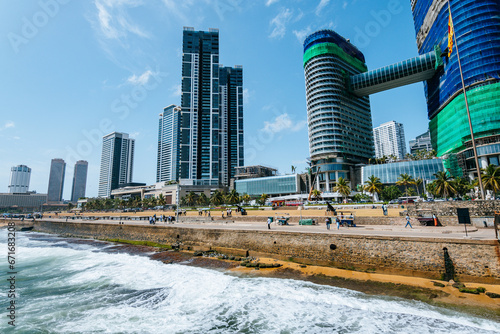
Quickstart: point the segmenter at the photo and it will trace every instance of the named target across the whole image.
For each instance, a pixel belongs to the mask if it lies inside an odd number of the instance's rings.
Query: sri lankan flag
[[[452,52],[453,46],[453,37],[454,33],[453,28],[454,30],[453,23],[451,14],[451,10],[449,8],[449,13],[448,32],[448,58],[450,57]]]

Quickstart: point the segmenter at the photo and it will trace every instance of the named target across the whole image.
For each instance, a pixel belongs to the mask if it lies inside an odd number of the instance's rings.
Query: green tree
[[[293,166],[292,164],[291,169],[291,173],[294,174],[296,170],[296,166]]]
[[[247,194],[245,194],[242,196],[242,200],[243,202],[248,204],[251,201],[251,197]]]
[[[211,203],[217,206],[222,204],[224,200],[224,197],[222,193],[218,190],[216,190],[212,195],[210,199]]]
[[[482,169],[481,172],[481,179],[485,190],[490,190],[495,194],[500,191],[500,167],[491,164],[489,165],[488,165],[486,169]]]
[[[163,194],[164,193],[160,193],[158,197],[158,205],[161,206],[165,206],[166,204],[166,200]]]
[[[410,185],[414,185],[415,183],[415,182],[412,176],[406,173],[400,175],[397,182],[396,181],[396,185],[405,187],[405,194],[408,198],[408,186]]]
[[[186,205],[190,206],[194,206],[196,204],[198,196],[197,194],[193,192],[189,192],[186,196],[185,201],[186,199]]]
[[[420,187],[423,183],[423,179],[419,177],[414,180],[414,184],[415,184],[418,196],[420,196],[419,186]]]
[[[333,190],[341,194],[344,201],[344,197],[348,197],[351,192],[351,189],[347,183],[347,182],[343,177],[339,177]]]
[[[382,189],[381,193],[381,197],[383,201],[389,201],[395,199],[396,199],[402,196],[402,192],[401,191],[397,186],[393,185],[389,186],[387,186]]]
[[[239,203],[239,193],[234,189],[232,189],[226,197],[228,203],[231,204],[235,204]]]
[[[261,205],[265,205],[266,202],[269,197],[269,195],[264,193],[262,195],[261,193],[260,200]]]
[[[321,194],[322,194],[320,190],[316,189],[314,189],[311,194],[312,195],[312,199],[316,200],[317,201],[322,199]]]
[[[434,182],[435,182],[435,191],[438,196],[445,198],[447,198],[455,193],[456,191],[453,185],[453,180],[448,174],[446,171],[440,171],[434,174],[436,178]]]
[[[364,190],[367,191],[372,194],[373,200],[374,202],[375,200],[375,194],[380,194],[382,190],[382,183],[380,182],[380,178],[376,177],[372,174],[368,179],[365,186],[364,185]]]
[[[68,211],[70,211],[74,208],[74,204],[70,202],[68,204]]]
[[[453,183],[453,187],[455,188],[456,194],[460,197],[464,197],[472,188],[472,186],[469,180],[462,177],[456,177]]]
[[[208,204],[209,203],[209,199],[206,195],[205,193],[201,193],[198,197],[197,200],[197,204],[201,205],[203,206]]]

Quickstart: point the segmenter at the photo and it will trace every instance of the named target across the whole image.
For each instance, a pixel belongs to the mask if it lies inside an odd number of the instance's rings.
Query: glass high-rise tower
[[[498,165],[500,154],[500,2],[496,0],[450,0],[451,9],[467,94],[471,118],[480,164],[482,169],[491,163]],[[456,51],[457,46],[454,42],[452,55],[443,59],[444,66],[430,79],[424,83],[430,122],[429,126],[433,148],[437,151],[438,156],[458,154],[458,161],[462,170],[472,172],[475,168],[471,140]],[[422,55],[439,45],[443,51],[447,46],[448,25],[449,15],[447,0],[411,0],[418,51]]]
[[[242,67],[221,67],[219,60],[219,33],[217,29],[211,29],[207,32],[203,31],[196,31],[192,28],[185,27],[183,33],[183,49],[182,62],[181,109],[179,131],[179,165],[179,178],[181,184],[200,185],[229,185],[229,180],[234,174],[234,167],[243,165],[243,104]]]
[[[100,173],[98,193],[98,197],[109,197],[112,190],[131,182],[132,182],[134,153],[135,145],[135,140],[130,138],[128,134],[124,133],[114,132],[103,137],[103,145],[101,159]]]
[[[349,76],[359,74],[367,71],[364,55],[347,40],[333,31],[329,30],[321,30],[310,35],[305,39],[303,60],[305,77],[310,156],[313,172],[320,168],[318,188],[323,191],[330,192],[335,184],[340,177],[351,181],[352,168],[355,164],[367,162],[374,154],[372,127],[369,99],[365,96],[358,97],[350,93],[348,81]]]
[[[62,159],[52,159],[51,162],[48,187],[47,198],[47,202],[52,203],[58,203],[62,201],[65,174],[66,162]]]
[[[157,171],[156,182],[177,181],[179,172],[179,125],[181,108],[175,105],[171,105],[165,107],[163,112],[159,116],[158,148],[157,161]]]
[[[80,160],[75,163],[73,181],[72,187],[71,202],[76,203],[79,198],[85,197],[87,177],[88,165],[88,161]]]

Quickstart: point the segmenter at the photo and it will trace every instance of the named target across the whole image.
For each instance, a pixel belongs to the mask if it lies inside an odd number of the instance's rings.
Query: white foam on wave
[[[430,306],[426,304],[394,298],[370,296],[350,290],[287,279],[236,277],[212,270],[174,264],[166,265],[143,256],[120,253],[99,252],[100,246],[84,247],[53,247],[51,242],[29,241],[23,247],[23,256],[26,260],[26,269],[21,271],[25,278],[36,276],[29,291],[35,297],[24,303],[19,328],[30,332],[48,330],[55,333],[121,332],[126,333],[156,333],[160,332],[211,333],[249,332],[264,333],[317,333],[334,332],[357,333],[494,333],[499,325],[494,322]],[[23,298],[29,299],[30,295],[24,294]]]

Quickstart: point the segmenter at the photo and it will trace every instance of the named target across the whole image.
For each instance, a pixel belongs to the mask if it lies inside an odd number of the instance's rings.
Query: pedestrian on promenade
[[[224,216],[224,211],[222,211],[222,218],[226,218]]]
[[[270,225],[271,227],[271,222],[272,222],[271,218],[269,217],[267,221],[267,222],[268,229],[272,229],[271,228]]]
[[[407,224],[406,222],[405,228],[409,225],[411,229],[412,227],[412,225],[411,224],[409,215],[407,214],[405,218],[406,218]]]
[[[338,216],[336,218],[336,223],[338,231],[340,227],[340,220]]]
[[[329,217],[326,217],[325,219],[327,230],[330,230],[330,227],[331,221]]]
[[[437,218],[435,214],[433,214],[432,217],[434,221],[434,226],[438,226]]]

